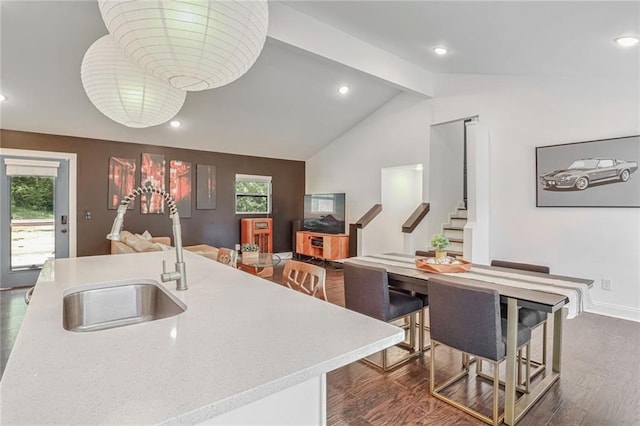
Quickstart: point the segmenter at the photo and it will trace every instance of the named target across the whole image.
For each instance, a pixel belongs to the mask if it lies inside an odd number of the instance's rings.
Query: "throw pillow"
[[[134,234],[137,236],[146,240],[150,240],[149,241],[152,239],[152,235],[147,231],[149,230],[145,230],[142,234]]]
[[[137,252],[141,252],[160,251],[160,247],[158,245],[139,236],[131,234],[126,238],[125,243],[126,244]]]

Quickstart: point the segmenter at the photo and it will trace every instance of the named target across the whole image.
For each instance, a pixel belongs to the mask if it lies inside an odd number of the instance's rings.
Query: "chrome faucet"
[[[111,240],[119,241],[124,219],[129,203],[133,201],[138,195],[145,193],[153,193],[161,195],[168,207],[173,226],[173,233],[176,255],[175,271],[167,272],[166,267],[166,261],[163,261],[163,272],[161,275],[161,282],[176,281],[176,290],[187,290],[186,267],[183,257],[183,252],[181,230],[179,215],[174,200],[166,191],[150,186],[146,186],[137,188],[125,196],[117,210],[117,214],[110,233],[105,237]]]

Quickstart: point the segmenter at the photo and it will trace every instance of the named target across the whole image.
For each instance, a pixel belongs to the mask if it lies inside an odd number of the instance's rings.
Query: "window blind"
[[[60,163],[57,161],[52,161],[34,160],[5,158],[4,163],[6,167],[6,176],[42,176],[57,177],[58,168],[60,167]]]

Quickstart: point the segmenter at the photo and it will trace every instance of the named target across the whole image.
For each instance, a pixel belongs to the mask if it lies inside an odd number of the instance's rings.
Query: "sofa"
[[[146,230],[144,234],[136,234],[125,230],[120,232],[120,241],[111,240],[111,254],[122,254],[140,252],[160,251],[168,249],[171,249],[171,241],[170,237],[152,237]]]
[[[120,234],[120,241],[111,240],[111,254],[124,254],[129,253],[174,250],[174,247],[171,246],[171,238],[166,236],[154,237],[147,231],[142,234],[137,234],[124,230]],[[219,261],[219,249],[205,244],[182,247],[186,250],[214,260]]]

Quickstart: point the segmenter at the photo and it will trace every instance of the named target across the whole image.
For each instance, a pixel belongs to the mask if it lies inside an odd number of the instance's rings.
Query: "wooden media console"
[[[329,234],[306,231],[298,231],[296,234],[296,253],[326,260],[335,260],[348,257],[349,236],[345,234]]]

